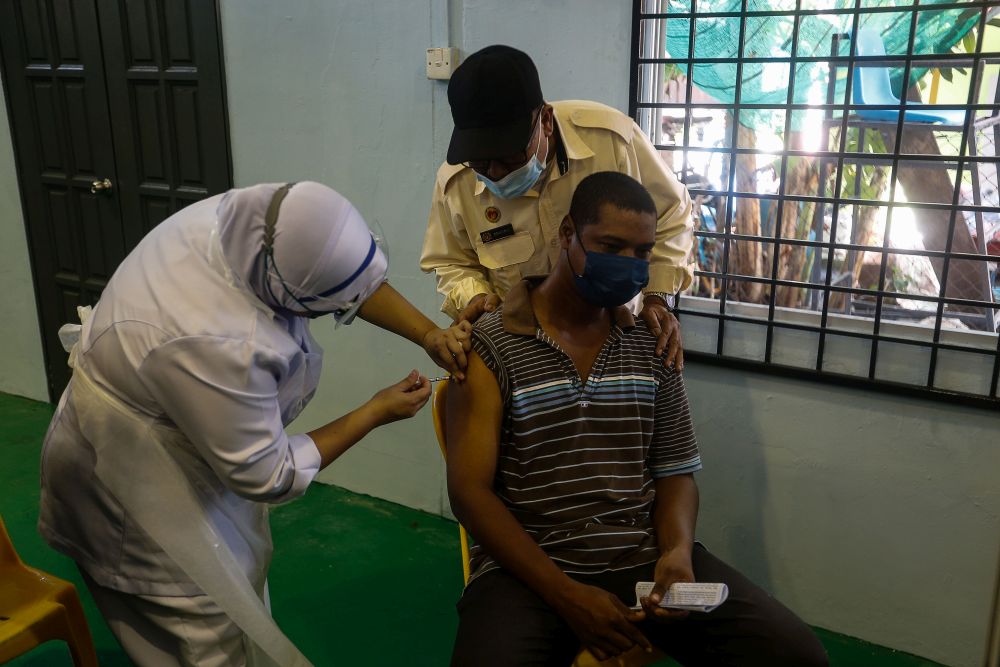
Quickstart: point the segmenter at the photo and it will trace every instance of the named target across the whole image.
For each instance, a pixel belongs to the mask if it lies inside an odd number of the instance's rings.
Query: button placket
[[[581,407],[588,407],[590,403],[589,399],[593,394],[596,389],[597,383],[597,379],[603,377],[604,369],[612,347],[618,343],[620,331],[616,325],[614,325],[608,338],[602,346],[589,374],[587,381],[581,393]]]
[[[574,389],[579,396],[583,390],[583,384],[579,374],[572,360],[566,352],[560,347],[558,343],[539,327],[536,331],[536,338],[554,349],[559,355],[564,374],[570,377]]]
[[[587,379],[584,383],[570,356],[540,326],[536,330],[536,339],[550,346],[559,353],[564,372],[570,377],[577,395],[578,404],[583,408],[589,407],[591,402],[590,398],[596,387],[595,379],[603,376],[605,364],[612,348],[620,341],[621,331],[617,325],[613,325],[609,337],[602,346],[589,374]]]

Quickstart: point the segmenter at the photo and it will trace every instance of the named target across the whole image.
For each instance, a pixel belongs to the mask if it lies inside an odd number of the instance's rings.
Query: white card
[[[721,605],[728,597],[728,588],[726,584],[720,583],[699,583],[675,582],[666,592],[658,606],[666,608],[692,611],[709,612]],[[641,609],[640,599],[649,595],[655,586],[654,582],[637,582],[635,589],[636,595],[636,603],[633,609]]]

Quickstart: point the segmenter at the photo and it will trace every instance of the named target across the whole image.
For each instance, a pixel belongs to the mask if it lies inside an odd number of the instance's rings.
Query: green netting
[[[702,13],[742,11],[741,0],[698,0],[694,22],[694,58],[745,57],[790,57],[830,56],[833,34],[849,32],[853,26],[853,13],[807,14],[800,18],[797,53],[792,54],[794,16],[746,16],[744,48],[740,53],[740,19],[735,17],[697,17]],[[912,54],[946,54],[979,20],[980,8],[955,8],[935,10],[934,5],[955,4],[955,0],[921,0]],[[875,29],[882,34],[887,56],[906,55],[914,6],[900,7],[900,0],[865,0],[860,11],[859,26]],[[780,106],[787,102],[790,65],[785,63],[743,63],[740,85],[740,104],[766,104]],[[693,65],[692,84],[722,103],[734,103],[737,83],[737,65],[733,63],[706,63]],[[792,103],[825,102],[830,66],[824,62],[796,63]],[[668,19],[665,24],[667,57],[688,58],[691,19]],[[785,114],[766,110],[740,109],[739,122],[749,127],[782,129]],[[748,0],[747,12],[773,11],[791,3],[771,0]],[[667,13],[691,12],[690,0],[667,0]],[[839,67],[835,102],[844,102],[846,67]],[[853,1],[827,0],[815,9],[851,9]],[[899,97],[903,67],[893,68],[893,87]],[[792,114],[792,129],[798,130],[806,115]],[[865,13],[865,9],[877,7],[897,8],[897,11]],[[923,76],[926,70],[911,69],[911,82]],[[849,54],[849,44],[843,43],[840,55]],[[820,101],[815,99],[817,86],[822,93]]]

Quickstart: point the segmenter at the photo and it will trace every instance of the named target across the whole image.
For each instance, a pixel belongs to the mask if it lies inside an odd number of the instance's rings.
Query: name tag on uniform
[[[483,243],[486,244],[514,235],[514,232],[512,224],[505,225],[481,232],[480,236]]]

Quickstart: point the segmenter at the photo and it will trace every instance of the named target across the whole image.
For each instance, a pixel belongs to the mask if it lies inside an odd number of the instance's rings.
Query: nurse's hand
[[[373,410],[376,421],[381,425],[412,417],[425,405],[431,394],[431,384],[426,377],[420,375],[417,370],[412,370],[403,380],[376,393],[369,402],[369,407]]]
[[[321,457],[320,468],[324,468],[367,435],[373,429],[385,424],[414,416],[427,402],[431,395],[431,382],[414,369],[401,381],[380,391],[358,408],[339,418],[309,433]]]
[[[493,294],[480,293],[473,297],[455,320],[456,323],[465,322],[473,324],[484,314],[494,310],[501,304],[501,298]]]
[[[464,321],[445,329],[436,328],[427,332],[423,339],[423,347],[427,354],[437,365],[451,373],[456,380],[464,381],[465,377],[464,370],[468,364],[467,354],[471,349],[471,338],[472,326],[468,321]]]

